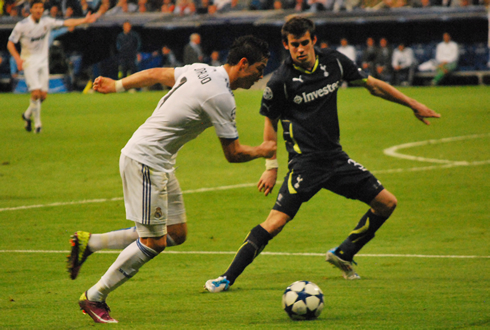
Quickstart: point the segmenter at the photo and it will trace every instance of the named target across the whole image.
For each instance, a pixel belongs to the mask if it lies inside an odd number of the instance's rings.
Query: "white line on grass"
[[[490,160],[476,161],[471,162],[465,161],[456,161],[436,159],[420,157],[402,154],[396,151],[403,149],[419,146],[434,144],[451,142],[486,137],[490,136],[490,133],[486,134],[478,134],[463,136],[446,138],[435,140],[420,141],[393,146],[384,150],[385,154],[393,157],[417,161],[439,163],[444,165],[437,165],[418,167],[405,168],[370,171],[374,174],[384,174],[410,172],[424,171],[451,168],[461,166],[477,166],[490,164]],[[0,208],[0,212],[22,210],[37,208],[62,206],[109,202],[112,201],[119,201],[123,199],[122,197],[113,197],[115,198],[85,200],[66,202],[58,202],[47,204],[28,205],[15,207]],[[183,191],[184,194],[198,193],[234,189],[252,187],[257,183],[245,183],[241,184],[196,189]],[[279,180],[277,183],[280,184]]]
[[[449,164],[458,166],[459,165],[465,166],[470,165],[475,162],[457,161],[438,159],[420,157],[402,154],[397,152],[398,150],[427,145],[445,143],[464,140],[481,138],[490,136],[490,132],[486,134],[477,134],[462,136],[438,139],[434,139],[422,141],[407,143],[399,145],[394,146],[386,149],[383,152],[387,155],[397,158],[406,159],[415,161],[426,162],[438,163]],[[483,161],[488,164],[490,161]]]
[[[355,257],[383,257],[406,258],[432,258],[455,259],[490,259],[490,256],[462,255],[431,255],[409,254],[359,254]],[[220,254],[232,255],[236,254],[236,251],[164,251],[163,254],[190,254],[199,255],[203,254],[210,255],[222,255]],[[0,253],[34,253],[57,254],[68,254],[71,252],[67,250],[0,250]],[[305,256],[324,257],[325,253],[299,253],[277,252],[262,252],[261,255],[284,256]],[[99,251],[95,253],[110,254],[119,254],[122,250],[112,250],[108,251]]]

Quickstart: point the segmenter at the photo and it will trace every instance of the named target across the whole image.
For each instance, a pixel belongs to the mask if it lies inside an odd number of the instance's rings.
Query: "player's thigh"
[[[146,225],[167,225],[168,211],[167,191],[168,177],[168,173],[157,171],[128,157],[121,155],[120,162],[120,169],[123,185],[124,199],[127,219]]]
[[[185,223],[187,222],[185,206],[182,191],[180,185],[176,176],[174,172],[168,174],[169,179],[168,180],[167,188],[168,196],[168,213],[167,226],[175,225]]]
[[[24,75],[25,79],[29,92],[31,92],[41,90],[43,85],[41,79],[39,72],[40,74],[40,68],[38,67],[28,66],[24,68]]]
[[[339,161],[334,174],[326,183],[324,188],[344,197],[351,199],[359,200],[369,205],[384,188],[380,181],[370,172],[361,165],[351,159]]]
[[[303,203],[311,199],[322,187],[322,182],[321,171],[306,167],[297,167],[291,169],[287,174],[279,190],[278,195],[273,210],[281,212],[285,214],[290,218],[288,221],[294,218],[299,209]]]

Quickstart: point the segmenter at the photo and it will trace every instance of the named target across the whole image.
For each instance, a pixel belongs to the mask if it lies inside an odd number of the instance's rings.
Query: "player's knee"
[[[167,241],[171,240],[171,244],[167,244],[170,245],[179,245],[183,244],[186,240],[187,236],[187,226],[185,222],[182,223],[168,226],[167,229]]]
[[[179,245],[183,244],[186,240],[187,236],[186,233],[182,234],[182,233],[177,234],[179,235],[173,236],[172,235],[172,239],[175,244],[175,245]]]
[[[140,242],[149,248],[153,250],[158,253],[160,253],[164,251],[167,245],[166,239],[166,235],[160,237],[156,237],[140,238]]]
[[[391,195],[389,199],[384,200],[379,206],[380,207],[375,208],[376,213],[386,218],[390,217],[396,208],[397,206],[397,200],[395,196]]]

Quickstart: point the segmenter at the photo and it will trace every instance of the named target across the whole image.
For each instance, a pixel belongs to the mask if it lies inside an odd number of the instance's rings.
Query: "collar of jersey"
[[[319,64],[319,58],[317,54],[315,64],[312,70],[310,71],[307,70],[301,67],[296,65],[293,62],[293,67],[297,70],[304,73],[309,74],[311,74],[315,72]]]

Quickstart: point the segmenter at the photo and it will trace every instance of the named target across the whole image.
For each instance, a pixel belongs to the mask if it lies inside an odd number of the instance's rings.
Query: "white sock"
[[[91,251],[94,252],[104,249],[123,249],[133,242],[138,239],[138,234],[135,227],[128,228],[101,234],[92,234],[88,243],[88,246]]]
[[[105,249],[123,249],[133,242],[138,239],[138,234],[135,227],[128,228],[101,234],[92,234],[89,240],[88,245],[89,249],[93,252],[99,251]],[[177,245],[171,236],[167,232],[167,247],[175,246]]]
[[[35,109],[37,106],[36,100],[37,102],[37,100],[30,99],[30,102],[28,107],[24,113],[24,117],[27,119],[30,119],[31,115],[32,117],[33,109]]]
[[[157,252],[141,243],[138,239],[123,250],[116,260],[108,270],[94,286],[87,291],[87,298],[91,301],[105,301],[108,294],[113,291],[136,274],[142,266],[158,254]]]
[[[35,128],[42,127],[41,118],[41,100],[38,99],[33,101],[35,103],[34,107],[31,108],[32,113],[34,118],[34,122]]]

